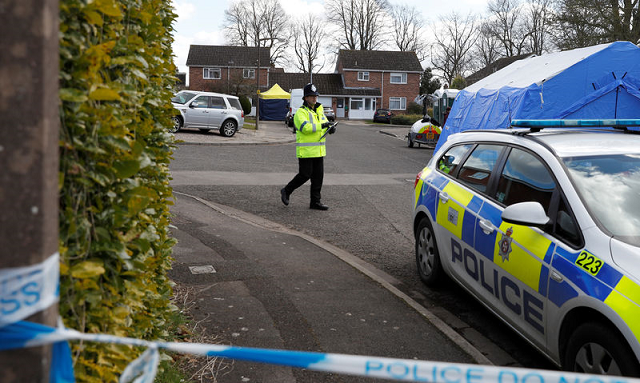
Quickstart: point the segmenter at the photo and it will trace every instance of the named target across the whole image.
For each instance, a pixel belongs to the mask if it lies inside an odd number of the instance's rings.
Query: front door
[[[344,98],[337,98],[336,113],[336,117],[339,118],[343,118],[345,117],[345,113],[344,106],[345,102]]]

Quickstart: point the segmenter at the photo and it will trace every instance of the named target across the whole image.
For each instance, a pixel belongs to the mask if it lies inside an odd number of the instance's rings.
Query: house
[[[371,119],[377,108],[388,108],[397,113],[405,113],[408,105],[419,93],[420,77],[423,70],[415,52],[339,50],[334,74],[285,73],[282,69],[272,67],[269,62],[269,48],[191,45],[187,63],[189,70],[189,88],[195,90],[215,91],[234,94],[255,94],[257,80],[256,71],[260,52],[260,91],[267,90],[276,83],[285,90],[300,88],[310,82],[316,84],[321,95],[319,102],[334,109],[338,118]]]
[[[271,66],[270,59],[270,49],[262,47],[224,46],[198,45],[191,45],[186,64],[188,68],[189,88],[193,90],[208,91],[238,95],[243,94],[247,95],[254,94],[259,80],[259,89],[263,91],[269,89],[269,81],[268,77]]]
[[[348,96],[344,105],[349,107],[349,118],[372,118],[376,108],[387,108],[396,113],[406,113],[408,103],[412,101],[419,93],[420,77],[423,70],[415,52],[346,50],[339,50],[335,71],[343,76],[345,90],[350,91],[369,89],[376,89],[378,93],[374,95],[368,94]],[[340,117],[340,110],[336,109],[336,115]]]

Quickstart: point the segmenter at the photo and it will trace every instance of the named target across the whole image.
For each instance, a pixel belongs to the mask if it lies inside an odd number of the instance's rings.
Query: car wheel
[[[220,129],[220,132],[222,136],[229,137],[233,136],[236,132],[237,128],[237,125],[235,121],[231,120],[226,120],[223,124]]]
[[[572,333],[568,341],[564,357],[563,368],[568,371],[584,373],[623,376],[640,376],[640,366],[632,351],[628,346],[624,338],[616,331],[601,323],[595,322],[589,322],[581,325]]]
[[[414,145],[413,141],[411,140],[411,136],[409,135],[407,135],[407,146],[410,148],[412,148]]]
[[[182,116],[174,116],[172,119],[173,124],[170,130],[171,133],[175,133],[179,131],[183,126]]]
[[[436,240],[433,228],[428,218],[424,216],[419,223],[415,240],[415,250],[418,273],[422,281],[427,285],[432,286],[437,285],[440,281],[444,272],[442,267]]]

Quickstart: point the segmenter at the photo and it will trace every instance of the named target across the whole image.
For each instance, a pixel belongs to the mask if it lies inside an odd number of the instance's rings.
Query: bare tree
[[[324,67],[325,63],[319,64],[318,61],[320,57],[320,51],[322,47],[321,42],[326,38],[326,33],[323,24],[325,21],[310,13],[306,18],[298,20],[291,25],[291,33],[293,41],[293,49],[295,56],[293,63],[297,69],[305,73],[311,73],[314,71],[318,72]]]
[[[551,31],[551,0],[528,0],[525,6],[525,28],[528,32],[529,37],[527,45],[527,52],[522,53],[533,53],[539,56],[547,50],[548,42]]]
[[[478,35],[478,39],[474,49],[474,68],[479,69],[483,68],[491,64],[500,58],[501,58],[500,51],[500,42],[493,34],[488,24],[487,26],[487,21],[483,21],[479,28]]]
[[[415,51],[419,60],[423,61],[426,56],[427,45],[421,38],[422,29],[424,29],[425,23],[419,11],[414,7],[410,7],[406,5],[391,6],[391,14],[393,22],[393,28],[392,32],[394,39],[396,45],[400,51]]]
[[[437,26],[438,30],[434,30],[434,37],[436,41],[433,45],[431,54],[433,67],[443,73],[442,77],[449,85],[457,75],[464,76],[466,71],[470,69],[471,60],[472,58],[470,52],[476,42],[478,36],[475,16],[471,14],[463,18],[454,11],[448,15],[440,17],[440,24]]]
[[[619,40],[624,40],[640,44],[640,19],[639,0],[558,0],[555,12],[555,42],[561,49],[570,49]]]
[[[288,42],[288,18],[279,0],[235,0],[225,12],[225,32],[227,39],[232,45],[269,47],[271,52],[271,64],[284,60],[284,51]]]
[[[527,39],[529,38],[530,32],[526,27],[524,16],[521,5],[519,0],[490,0],[488,3],[489,19],[486,24],[486,26],[490,32],[501,43],[501,55],[507,57],[516,56],[525,53]]]
[[[374,50],[382,46],[385,41],[384,34],[384,25],[385,11],[388,7],[387,0],[327,0],[325,6],[329,20],[337,26],[341,34],[337,39],[340,47],[352,50]]]

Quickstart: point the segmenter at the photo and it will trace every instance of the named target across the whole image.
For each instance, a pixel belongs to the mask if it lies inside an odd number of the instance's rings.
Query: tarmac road
[[[175,265],[170,275],[175,282],[191,291],[195,304],[190,311],[194,319],[205,332],[220,339],[222,343],[240,346],[351,354],[425,360],[490,364],[489,359],[438,317],[395,288],[393,278],[361,260],[329,244],[256,216],[181,193],[176,192],[176,203],[172,208],[174,229],[173,234],[179,242],[174,249]],[[376,381],[372,379],[320,373],[286,367],[235,361],[232,368],[226,368],[218,373],[217,382],[345,382]],[[231,140],[212,133],[207,134],[180,132],[176,136],[187,144],[227,145],[248,145],[278,143],[293,140],[293,135],[280,123],[260,123],[261,131],[240,130]],[[188,176],[181,174],[173,180],[177,184],[189,183]],[[484,344],[482,350],[491,349],[492,344]],[[493,356],[500,355],[500,350],[495,350]]]

